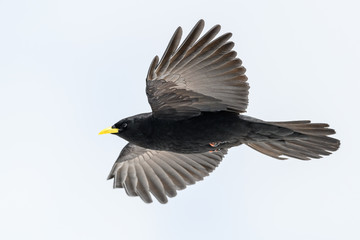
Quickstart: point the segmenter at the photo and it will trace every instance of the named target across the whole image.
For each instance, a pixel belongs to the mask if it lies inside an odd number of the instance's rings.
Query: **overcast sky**
[[[0,1],[0,162],[0,239],[62,239],[122,239],[126,240],[149,239],[202,239],[351,240],[360,239],[360,198],[359,117],[360,90],[359,77],[360,56],[359,5],[357,0],[327,1],[323,0],[287,1],[155,1],[93,1],[89,0],[53,1]],[[293,159],[281,161],[270,158],[243,146],[231,149],[219,167],[206,179],[182,191],[166,205],[144,203],[138,198],[128,197],[122,189],[113,190],[111,181],[105,180],[125,141],[112,135],[97,136],[98,132],[125,117],[150,111],[145,92],[145,78],[150,62],[155,55],[161,55],[176,28],[182,25],[185,35],[201,17],[206,21],[206,30],[216,24],[222,24],[222,33],[232,32],[236,51],[246,67],[250,86],[250,102],[247,115],[267,120],[294,120],[309,119],[315,122],[328,122],[336,131],[342,145],[333,155],[319,160],[305,162]]]

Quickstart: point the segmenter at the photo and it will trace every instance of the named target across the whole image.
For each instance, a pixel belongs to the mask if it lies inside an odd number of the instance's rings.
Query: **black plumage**
[[[340,144],[339,140],[327,136],[336,133],[326,124],[307,121],[268,122],[243,115],[248,105],[248,93],[249,87],[242,63],[233,49],[234,43],[230,41],[231,32],[216,37],[220,30],[220,26],[216,25],[199,38],[204,26],[204,21],[200,20],[179,47],[182,31],[180,26],[175,32],[161,60],[156,56],[151,63],[146,80],[146,92],[152,111],[123,119],[110,128],[104,130],[100,133],[112,133],[130,141],[121,152],[110,173],[109,179],[114,178],[114,188],[124,188],[129,196],[140,196],[142,200],[148,203],[152,201],[150,193],[156,197],[159,202],[166,203],[168,197],[174,197],[178,191],[202,179],[217,167],[229,148],[244,144],[264,154],[279,159],[290,157],[303,160],[308,160],[328,155],[337,150]]]

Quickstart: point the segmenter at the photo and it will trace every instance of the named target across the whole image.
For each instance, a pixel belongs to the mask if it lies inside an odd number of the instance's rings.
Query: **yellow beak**
[[[111,133],[118,133],[119,129],[110,127],[109,128],[103,129],[99,134],[99,135]]]

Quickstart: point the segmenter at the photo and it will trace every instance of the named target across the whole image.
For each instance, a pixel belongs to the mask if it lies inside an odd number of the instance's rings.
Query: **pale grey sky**
[[[0,1],[0,144],[1,148],[0,189],[0,239],[124,239],[128,240],[147,239],[238,239],[315,240],[360,239],[360,184],[359,129],[359,74],[360,58],[359,1],[327,1],[323,0],[289,1],[156,1],[44,1]],[[340,150],[327,158],[306,162],[295,160],[279,161],[260,154],[244,146],[231,149],[220,166],[206,179],[182,191],[166,205],[155,203],[146,206],[139,198],[129,198],[123,190],[113,190],[111,181],[105,180],[125,141],[114,136],[97,136],[98,131],[125,117],[150,110],[144,90],[147,70],[154,55],[161,55],[174,31],[180,24],[186,34],[201,17],[206,21],[206,30],[218,23],[222,25],[222,32],[232,32],[235,49],[245,65],[251,88],[248,115],[267,120],[291,120],[310,119],[316,122],[327,122],[339,133],[335,136],[343,141]]]

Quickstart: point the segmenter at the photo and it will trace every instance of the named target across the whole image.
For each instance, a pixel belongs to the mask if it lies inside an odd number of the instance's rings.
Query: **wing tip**
[[[153,59],[150,65],[146,79],[147,80],[151,80],[155,78],[155,71],[156,67],[159,62],[159,58],[157,54]]]
[[[200,28],[203,29],[205,25],[205,21],[202,19],[200,19],[195,25],[194,29],[196,28]]]

